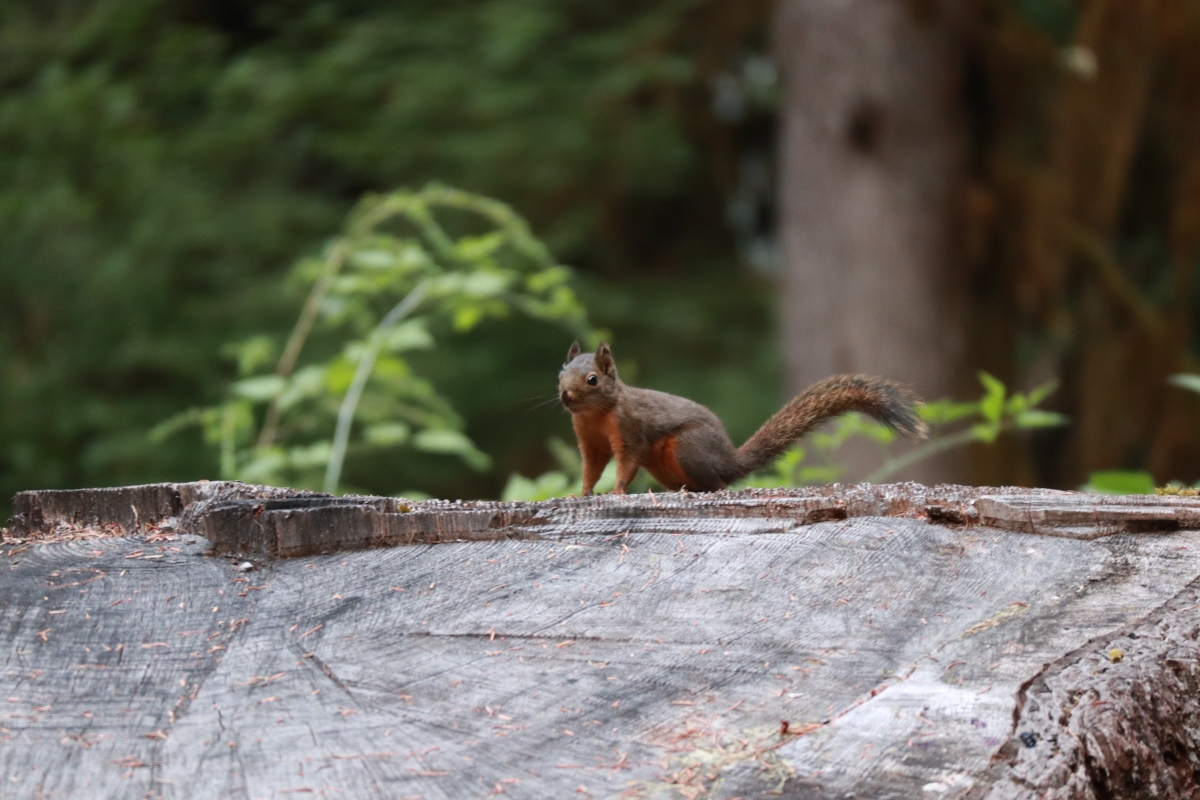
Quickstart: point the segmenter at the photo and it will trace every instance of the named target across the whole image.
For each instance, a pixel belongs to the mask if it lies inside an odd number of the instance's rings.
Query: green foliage
[[[446,320],[455,331],[468,332],[488,318],[507,318],[514,310],[536,319],[564,324],[573,334],[590,341],[596,338],[586,323],[584,309],[567,283],[572,272],[557,263],[512,209],[495,201],[434,184],[423,190],[368,197],[351,213],[342,236],[328,243],[322,260],[300,259],[293,271],[294,281],[312,284],[306,303],[272,374],[258,372],[273,349],[268,338],[258,335],[226,351],[236,355],[242,374],[219,407],[189,410],[160,424],[152,434],[159,442],[190,424],[202,425],[206,441],[220,448],[221,477],[275,485],[320,486],[329,493],[338,491],[347,449],[410,447],[429,453],[455,455],[477,470],[487,469],[491,460],[462,432],[463,422],[430,382],[413,371],[407,353],[435,348],[438,319]],[[299,358],[314,328],[337,344],[331,357],[302,363]]]
[[[204,446],[199,426],[163,442],[147,439],[148,428],[183,409],[222,402],[228,382],[257,374],[279,357],[278,340],[249,337],[287,328],[304,298],[302,281],[281,287],[281,276],[300,254],[317,252],[364,193],[440,180],[511,202],[566,262],[640,281],[604,295],[610,308],[632,297],[652,309],[680,299],[702,318],[740,293],[762,306],[763,288],[747,291],[722,219],[725,199],[714,180],[721,133],[708,111],[707,77],[697,68],[696,2],[684,1],[472,0],[463,3],[399,4],[385,0],[249,0],[237,3],[172,3],[165,0],[9,0],[0,8],[0,343],[0,520],[14,490],[207,478],[217,473],[219,450]],[[471,439],[509,468],[549,462],[541,446],[547,421],[519,405],[556,368],[566,343],[543,326],[515,317],[501,326],[481,325],[424,350],[414,327],[394,333],[409,339],[404,358],[462,413]],[[406,447],[359,454],[348,466],[353,484],[379,493],[418,482],[435,493],[480,496],[500,490],[496,476],[463,470],[456,460]],[[745,357],[745,338],[770,355],[772,334],[761,316],[730,314],[738,353],[718,359],[722,368]],[[646,280],[686,265],[689,283],[664,300],[670,281],[658,281],[655,298],[642,296]],[[658,375],[688,381],[696,362],[693,354],[660,365]],[[642,327],[622,322],[627,351],[651,352]],[[770,389],[778,367],[763,356],[752,379]],[[252,407],[272,385],[245,383],[240,390]],[[393,426],[371,430],[376,442],[406,435]],[[245,428],[247,420],[231,409],[221,425]],[[736,49],[740,35],[722,26],[719,39]]]
[[[851,437],[868,438],[879,444],[883,464],[865,479],[872,483],[885,482],[903,470],[938,453],[975,443],[992,444],[1002,432],[1059,426],[1067,422],[1064,416],[1036,407],[1057,388],[1055,382],[1049,382],[1027,393],[1009,393],[1004,383],[982,370],[978,375],[985,392],[978,400],[967,402],[941,400],[918,406],[919,415],[930,425],[932,434],[929,440],[901,455],[895,456],[889,453],[897,435],[877,420],[858,414],[847,415],[837,420],[830,431],[818,431],[807,437],[808,448],[788,453],[774,465],[773,472],[762,476],[752,476],[737,487],[750,486],[779,487],[808,485],[838,480],[843,470],[837,460],[837,450]]]
[[[1110,470],[1093,472],[1083,490],[1092,493],[1114,495],[1141,494],[1154,494],[1156,490],[1154,479],[1150,473],[1143,471]]]
[[[1101,494],[1121,495],[1126,494],[1182,494],[1190,496],[1195,495],[1195,487],[1186,487],[1178,482],[1173,482],[1164,487],[1157,487],[1153,475],[1146,470],[1103,470],[1090,473],[1088,482],[1082,487],[1083,491]],[[1173,385],[1200,394],[1200,375],[1188,373],[1169,375],[1168,382]]]
[[[879,445],[884,464],[866,479],[873,483],[884,482],[900,471],[940,452],[974,443],[992,444],[1002,432],[1060,426],[1068,421],[1061,415],[1036,407],[1056,389],[1055,382],[1049,382],[1027,393],[1009,392],[1001,381],[981,370],[979,377],[985,392],[978,400],[967,402],[943,400],[921,405],[917,411],[935,433],[930,440],[900,456],[889,455],[890,448],[897,435],[882,423],[861,414],[848,414],[836,420],[828,430],[818,430],[806,437],[803,444],[784,454],[770,469],[739,482],[731,489],[796,487],[837,481],[845,468],[838,463],[838,451],[848,440],[866,438]],[[503,498],[511,500],[532,500],[577,493],[581,486],[578,456],[561,451],[564,446],[558,441],[556,453],[561,468],[531,480],[515,474],[511,476]],[[605,475],[613,485],[611,462]],[[644,472],[639,472],[639,480],[644,480]],[[942,432],[953,426],[958,430]]]

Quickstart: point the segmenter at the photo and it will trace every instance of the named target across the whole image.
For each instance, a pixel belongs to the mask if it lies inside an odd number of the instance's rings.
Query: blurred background
[[[218,478],[223,456],[202,425],[151,438],[164,419],[221,403],[248,368],[246,342],[258,342],[269,373],[313,285],[293,265],[321,254],[363,196],[437,181],[508,203],[563,265],[591,323],[611,338],[625,380],[688,396],[712,407],[741,442],[795,390],[835,371],[874,372],[907,382],[926,398],[975,398],[979,369],[1021,392],[1056,378],[1060,388],[1043,403],[1070,424],[1004,436],[906,472],[926,481],[1078,487],[1095,470],[1148,470],[1157,481],[1200,479],[1200,397],[1167,381],[1196,367],[1197,260],[1200,249],[1200,4],[1192,0],[743,0],[612,0],[449,0],[427,3],[374,0],[10,0],[0,10],[0,519],[15,490]],[[410,488],[445,497],[497,497],[512,472],[533,476],[556,466],[550,437],[572,440],[567,415],[553,403],[555,377],[574,332],[553,321],[517,315],[466,326],[428,321],[437,345],[414,350],[401,365],[434,385],[486,462],[402,444],[349,451],[342,488],[390,494]],[[866,469],[868,456],[847,452],[848,478]]]

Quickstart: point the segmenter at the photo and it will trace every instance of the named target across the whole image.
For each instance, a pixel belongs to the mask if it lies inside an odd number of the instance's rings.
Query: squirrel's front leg
[[[582,489],[582,496],[589,496],[593,494],[594,487],[601,475],[610,457],[596,449],[586,447],[581,444],[581,452],[583,472]]]
[[[582,496],[593,495],[593,490],[612,454],[611,446],[602,432],[598,431],[595,416],[572,413],[572,422],[576,435],[582,463]]]
[[[640,466],[640,461],[636,456],[630,453],[628,449],[623,449],[616,454],[617,460],[617,474],[613,494],[624,495],[628,486],[635,478]]]

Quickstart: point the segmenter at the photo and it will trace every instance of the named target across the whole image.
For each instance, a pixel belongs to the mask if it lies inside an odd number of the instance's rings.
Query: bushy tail
[[[768,420],[737,452],[739,467],[747,474],[769,465],[787,450],[795,441],[822,422],[852,411],[868,414],[898,432],[917,438],[924,438],[928,431],[927,425],[916,416],[913,407],[918,399],[898,384],[881,378],[859,375],[843,375],[829,378],[805,389]]]

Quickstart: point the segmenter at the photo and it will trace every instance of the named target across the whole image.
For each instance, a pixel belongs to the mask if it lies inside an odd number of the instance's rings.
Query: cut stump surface
[[[0,706],[0,798],[56,797],[489,797],[1073,797],[1187,796],[1199,789],[1192,771],[1199,722],[1200,501],[1186,498],[1105,498],[1060,492],[916,485],[827,487],[816,490],[585,498],[530,504],[420,502],[381,498],[333,498],[215,482],[95,491],[19,494],[6,541],[0,612],[6,642]]]

